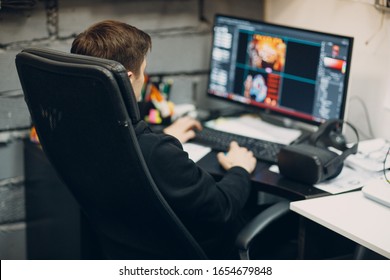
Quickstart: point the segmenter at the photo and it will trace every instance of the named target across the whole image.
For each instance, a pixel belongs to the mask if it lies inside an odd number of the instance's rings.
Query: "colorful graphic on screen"
[[[258,34],[254,34],[252,40],[248,45],[249,63],[252,67],[268,69],[275,71],[282,71],[285,62],[286,46],[285,42],[280,38],[262,35]]]
[[[339,71],[344,74],[346,70],[346,62],[345,60],[337,59],[329,57],[325,57],[324,60],[324,65],[327,69],[328,68]]]

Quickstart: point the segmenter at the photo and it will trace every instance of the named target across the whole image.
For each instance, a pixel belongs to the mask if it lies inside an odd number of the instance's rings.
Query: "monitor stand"
[[[282,127],[294,129],[301,131],[301,135],[295,140],[290,144],[292,144],[305,142],[313,132],[317,130],[318,126],[308,124],[304,123],[288,118],[271,114],[268,112],[263,112],[265,113],[260,113],[260,118],[264,121],[271,124]]]
[[[303,132],[311,133],[315,131],[318,127],[316,125],[312,125],[301,122],[288,118],[271,114],[272,113],[265,112],[264,113],[260,113],[260,117],[263,121],[279,126],[287,128],[297,129],[302,131]]]
[[[207,114],[207,117],[202,119],[198,118],[200,121],[205,122],[212,121],[222,117],[226,118],[231,117],[239,117],[245,115],[249,115],[258,116],[261,121],[277,127],[297,130],[301,132],[300,136],[291,143],[303,142],[307,139],[309,135],[315,131],[318,127],[314,125],[311,125],[287,118],[286,117],[278,116],[268,112],[259,112],[254,109],[246,108],[242,109],[241,107],[229,107],[229,108],[209,110]]]

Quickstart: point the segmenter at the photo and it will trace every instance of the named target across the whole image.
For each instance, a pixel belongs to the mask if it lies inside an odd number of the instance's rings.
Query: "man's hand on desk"
[[[183,117],[178,119],[174,123],[167,127],[162,131],[166,134],[167,134],[171,135],[175,137],[182,143],[184,143],[191,139],[195,137],[195,133],[194,129],[201,130],[202,126],[199,121],[187,116],[188,117]]]
[[[241,147],[234,141],[230,143],[229,153],[225,153],[221,152],[217,154],[218,161],[225,170],[227,170],[235,166],[243,167],[248,173],[252,173],[256,166],[256,159],[251,151],[244,147]],[[200,122],[190,117],[186,116],[178,119],[172,124],[164,129],[163,133],[171,135],[175,137],[182,143],[184,143],[196,136],[195,130],[201,130],[202,126]]]
[[[256,166],[257,161],[252,152],[245,147],[241,147],[234,141],[230,143],[230,148],[228,153],[219,152],[217,156],[219,162],[225,170],[227,170],[235,166],[241,167],[248,171],[248,173],[252,173]]]

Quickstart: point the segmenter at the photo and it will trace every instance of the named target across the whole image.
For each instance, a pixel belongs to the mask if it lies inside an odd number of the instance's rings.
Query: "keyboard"
[[[251,150],[256,158],[260,160],[275,164],[277,161],[277,155],[281,148],[286,145],[278,143],[268,141],[244,136],[213,129],[207,127],[203,127],[202,131],[197,131],[196,136],[193,140],[193,142],[210,147],[214,150],[221,151],[228,151],[231,141],[235,141],[241,146],[245,147],[249,150]]]

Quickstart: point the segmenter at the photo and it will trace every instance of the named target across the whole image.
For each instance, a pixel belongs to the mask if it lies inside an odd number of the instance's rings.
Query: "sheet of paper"
[[[315,184],[314,187],[330,193],[335,194],[341,193],[353,190],[363,187],[366,182],[381,175],[377,172],[373,172],[361,171],[355,170],[347,166],[344,166],[342,171],[336,178],[328,180],[318,184]],[[279,173],[278,165],[272,165],[268,170],[275,173]]]
[[[189,158],[196,162],[198,161],[211,151],[211,148],[196,144],[192,143],[184,143],[183,146],[184,151],[185,151],[189,154]]]
[[[344,166],[342,171],[336,178],[328,180],[318,184],[316,184],[313,186],[320,189],[332,194],[336,194],[358,189],[364,186],[365,182],[369,181],[376,176],[380,175],[375,173],[369,172],[363,172],[355,170],[347,166]]]
[[[346,159],[345,163],[350,166],[354,168],[360,168],[365,170],[374,172],[383,170],[383,163],[390,146],[390,142],[385,140],[386,139],[378,138],[376,139],[372,139],[359,142],[358,153],[354,155],[351,155]],[[385,169],[390,169],[390,157],[389,155],[386,164]]]
[[[220,118],[207,122],[205,125],[214,129],[220,130],[228,132],[242,135],[254,138],[261,139],[283,144],[288,144],[297,138],[301,135],[301,131],[294,129],[286,128],[271,124],[261,120],[257,117],[249,116],[250,115],[246,116],[231,118]]]

